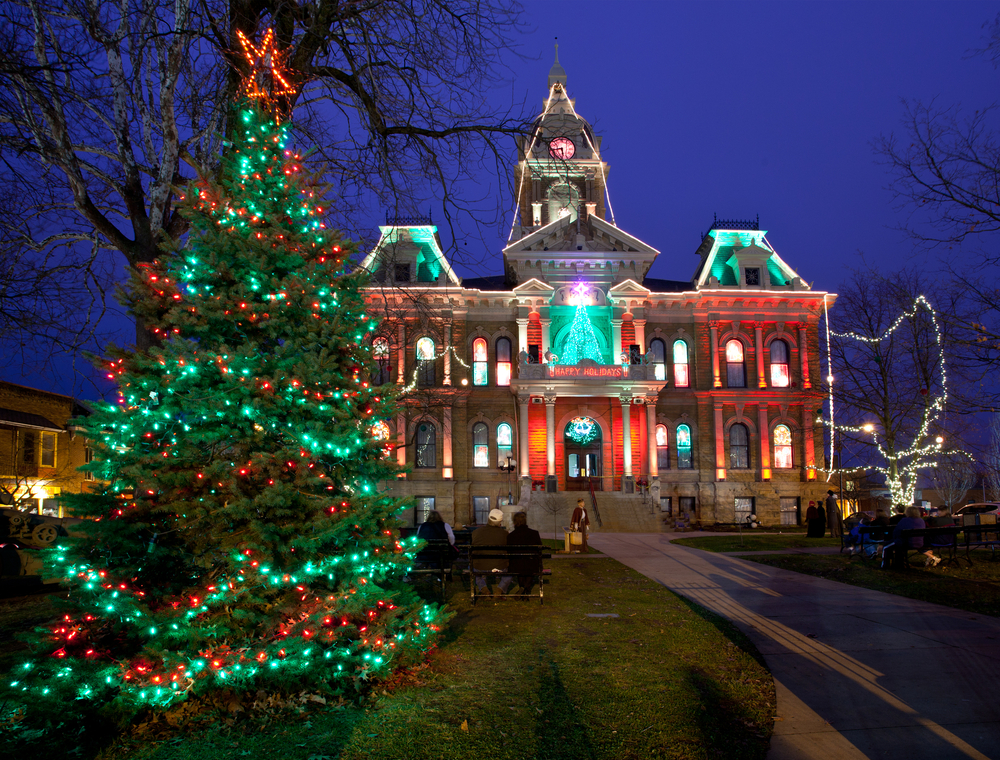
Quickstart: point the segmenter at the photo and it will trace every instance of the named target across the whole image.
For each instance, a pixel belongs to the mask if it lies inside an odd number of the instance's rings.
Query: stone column
[[[447,386],[451,386],[451,336],[452,326],[450,322],[445,324],[444,368],[444,374],[443,385]]]
[[[717,403],[714,408],[715,432],[715,441],[716,479],[721,481],[726,479],[726,474],[724,430],[723,409],[721,403]]]
[[[658,477],[657,445],[656,436],[656,397],[647,397],[644,404],[647,426],[647,455],[648,459],[647,470],[650,481]]]
[[[811,382],[809,370],[809,366],[807,342],[807,323],[799,323],[799,347],[800,363],[802,378],[802,386],[805,390],[811,388]]]
[[[527,394],[518,394],[518,399],[520,415],[519,430],[519,446],[518,459],[521,478],[530,478],[529,439],[529,414],[530,396]]]
[[[814,435],[814,424],[815,412],[807,403],[803,407],[802,427],[804,460],[804,465],[803,470],[807,480],[814,480],[816,476],[815,464]]]
[[[768,480],[771,478],[770,445],[768,417],[768,406],[766,402],[760,402],[758,405],[758,424],[761,476],[763,480]]]
[[[453,479],[454,475],[453,462],[453,446],[452,423],[452,407],[450,405],[443,407],[443,426],[442,477],[447,480]]]
[[[405,323],[399,322],[397,340],[398,345],[397,356],[398,374],[397,379],[397,383],[401,385],[406,385],[405,373],[407,349]]]
[[[623,492],[628,492],[625,481],[633,477],[630,421],[631,396],[623,394],[619,398],[622,410],[623,444],[623,482],[622,484]]]
[[[633,321],[635,332],[635,341],[640,347],[640,354],[646,354],[645,339],[645,331],[646,319],[633,319]]]
[[[710,330],[710,349],[712,362],[713,382],[713,387],[718,388],[722,386],[720,374],[719,351],[719,340],[718,335],[719,321],[709,322]]]
[[[522,352],[528,352],[528,326],[529,320],[526,318],[517,318],[518,332],[518,353]]]
[[[406,462],[406,446],[407,440],[406,417],[404,413],[398,413],[396,426],[397,428],[397,443],[396,456],[398,465],[405,468]]]
[[[546,408],[546,491],[551,493],[557,490],[555,452],[555,406],[556,400],[555,396],[546,396],[545,400]]]
[[[612,360],[612,364],[619,364],[621,360],[622,346],[622,333],[621,329],[622,323],[622,319],[611,319],[612,331],[612,349],[613,353]]]
[[[762,322],[754,322],[755,334],[755,347],[758,384],[760,388],[767,388],[767,383],[765,373],[764,351],[762,334],[764,325]]]
[[[550,330],[552,319],[540,319],[541,329],[541,338],[542,342],[540,352],[543,362],[546,352],[551,351]]]

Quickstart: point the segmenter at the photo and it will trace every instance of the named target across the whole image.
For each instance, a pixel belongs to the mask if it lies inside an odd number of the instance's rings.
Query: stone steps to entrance
[[[522,504],[520,508],[527,512],[529,526],[544,532],[553,531],[557,534],[561,534],[563,527],[568,525],[578,499],[582,498],[591,520],[591,532],[632,532],[655,533],[664,532],[669,529],[660,516],[658,510],[654,513],[650,498],[645,499],[639,494],[625,494],[614,492],[596,492],[597,506],[602,525],[598,526],[593,510],[589,492],[572,492],[545,493],[532,491],[526,507]]]

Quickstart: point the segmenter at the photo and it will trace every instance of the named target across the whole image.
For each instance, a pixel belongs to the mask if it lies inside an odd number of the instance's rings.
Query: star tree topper
[[[250,67],[241,86],[241,94],[250,99],[257,100],[264,107],[272,106],[277,98],[296,95],[297,87],[290,83],[291,71],[284,64],[289,50],[282,51],[276,50],[274,29],[267,29],[259,48],[241,31],[237,29],[237,35],[243,49],[243,53]]]

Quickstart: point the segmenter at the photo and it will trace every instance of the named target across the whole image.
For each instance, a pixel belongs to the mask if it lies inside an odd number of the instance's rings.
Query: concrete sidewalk
[[[760,565],[733,557],[669,544],[672,534],[591,534],[590,545],[683,596],[733,621],[752,639],[765,658],[777,688],[777,717],[768,760],[829,760],[871,758],[968,758],[1000,760],[1000,620]]]

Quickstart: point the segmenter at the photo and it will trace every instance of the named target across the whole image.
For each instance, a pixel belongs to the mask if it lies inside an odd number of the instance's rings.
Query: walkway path
[[[870,758],[904,758],[1000,760],[1000,620],[769,567],[732,557],[670,544],[671,534],[597,534],[590,535],[591,545],[663,585],[736,623],[754,642],[765,658],[777,688],[777,717],[768,760],[830,760]]]

